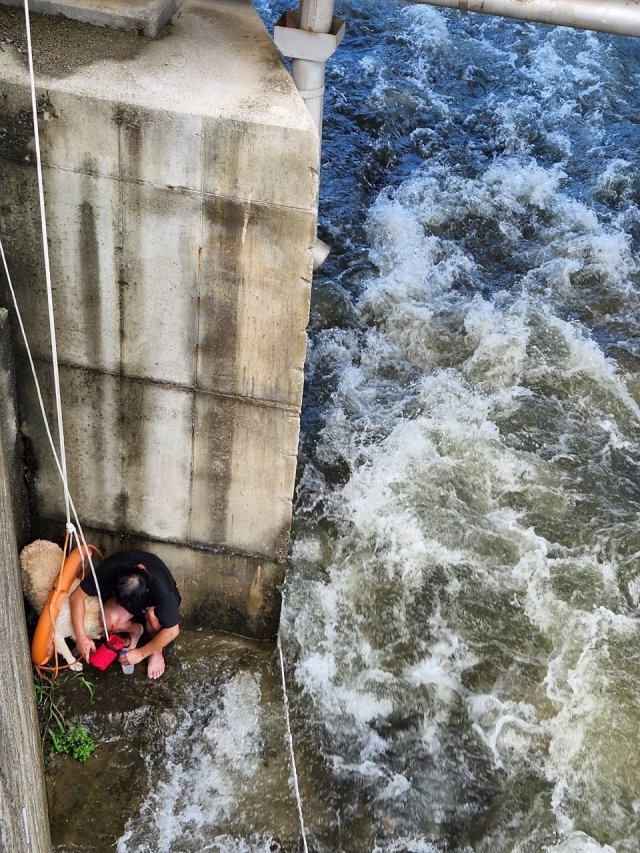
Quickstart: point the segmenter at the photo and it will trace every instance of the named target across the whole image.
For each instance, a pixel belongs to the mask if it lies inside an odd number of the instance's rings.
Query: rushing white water
[[[639,261],[640,212],[638,44],[628,40],[379,2],[341,4],[351,34],[331,62],[326,126],[322,236],[334,244],[333,259],[315,282],[296,517],[283,620],[303,799],[313,850],[344,851],[631,853],[640,849],[640,504]],[[265,721],[257,676],[245,675],[228,685],[217,715],[188,718],[169,745],[173,763],[120,844],[120,850],[147,850],[136,833],[147,819],[158,823],[162,850],[294,850],[292,822],[266,814],[257,833],[246,816],[263,797],[255,780],[269,748],[284,755],[285,743]],[[260,11],[272,23],[281,7],[263,1]]]
[[[317,330],[310,356],[309,386],[331,386],[323,396],[318,438],[307,442],[285,615],[286,639],[294,648],[295,674],[311,735],[316,737],[346,810],[364,807],[380,849],[411,849],[411,844],[474,850],[639,850],[638,743],[640,664],[637,612],[640,409],[637,402],[638,175],[629,141],[640,142],[639,133],[619,134],[613,118],[631,81],[631,63],[610,61],[621,40],[514,25],[528,43],[504,37],[504,23],[467,21],[415,6],[400,14],[404,38],[418,46],[400,81],[386,62],[389,48],[374,44],[360,63],[377,99],[402,112],[427,106],[434,123],[417,124],[408,134],[426,156],[405,178],[381,190],[367,212],[365,239],[375,269],[352,290],[357,321]],[[483,96],[446,78],[456,72],[469,82],[481,77]],[[372,843],[362,830],[345,849],[370,849]]]
[[[117,847],[119,853],[154,853],[158,851],[219,851],[223,853],[244,853],[248,851],[275,851],[282,848],[271,836],[273,831],[282,835],[283,826],[295,825],[295,809],[288,792],[286,755],[279,750],[274,751],[266,741],[276,738],[281,717],[280,695],[269,701],[270,685],[260,673],[260,667],[254,662],[238,671],[217,673],[211,681],[191,668],[184,671],[184,680],[191,683],[181,700],[185,712],[156,752],[152,750],[147,757],[150,780],[150,792],[139,813],[131,817]]]

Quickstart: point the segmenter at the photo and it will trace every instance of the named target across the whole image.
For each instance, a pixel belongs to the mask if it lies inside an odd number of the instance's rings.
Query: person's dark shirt
[[[115,580],[122,570],[131,569],[141,564],[145,567],[149,584],[149,598],[147,606],[154,606],[157,618],[163,628],[171,628],[179,623],[179,606],[181,598],[174,579],[170,571],[161,559],[149,552],[130,550],[115,553],[105,559],[96,569],[96,575],[103,600],[113,597]],[[96,585],[91,574],[81,582],[80,586],[87,595],[93,596],[97,595]],[[135,617],[139,617],[143,614],[131,614]]]

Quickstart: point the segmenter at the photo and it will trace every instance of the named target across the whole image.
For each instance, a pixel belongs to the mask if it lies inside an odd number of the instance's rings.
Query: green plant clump
[[[72,728],[67,724],[62,713],[55,700],[57,687],[60,682],[41,678],[35,674],[34,683],[40,722],[43,750],[47,741],[51,744],[51,754],[67,755],[85,764],[97,748],[96,742],[87,730],[79,724]],[[66,677],[80,682],[93,700],[95,686],[86,676],[75,674]]]
[[[73,758],[85,764],[95,751],[97,747],[95,740],[83,726],[77,725],[72,729],[62,730],[56,731],[50,728],[48,731],[53,747],[53,752],[63,755],[69,755]]]

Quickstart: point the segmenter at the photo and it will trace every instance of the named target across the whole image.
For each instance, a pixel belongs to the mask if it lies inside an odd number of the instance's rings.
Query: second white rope
[[[278,633],[277,644],[279,655],[282,682],[284,711],[290,755],[291,763],[293,784],[299,817],[303,845],[305,853],[308,853],[305,826],[302,808],[302,802],[300,792],[294,752],[293,741],[290,723],[288,694],[287,693],[284,663],[280,634]]]

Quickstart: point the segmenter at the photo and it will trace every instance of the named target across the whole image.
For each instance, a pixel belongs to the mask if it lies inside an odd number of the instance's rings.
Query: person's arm
[[[148,657],[155,652],[161,651],[179,635],[179,624],[169,628],[162,628],[149,642],[142,646],[129,651],[120,658],[121,662],[135,665]]]
[[[79,586],[71,593],[70,600],[70,606],[71,616],[77,647],[83,659],[88,662],[91,654],[96,648],[95,644],[92,639],[87,636],[84,628],[85,606],[85,601],[88,596]]]

